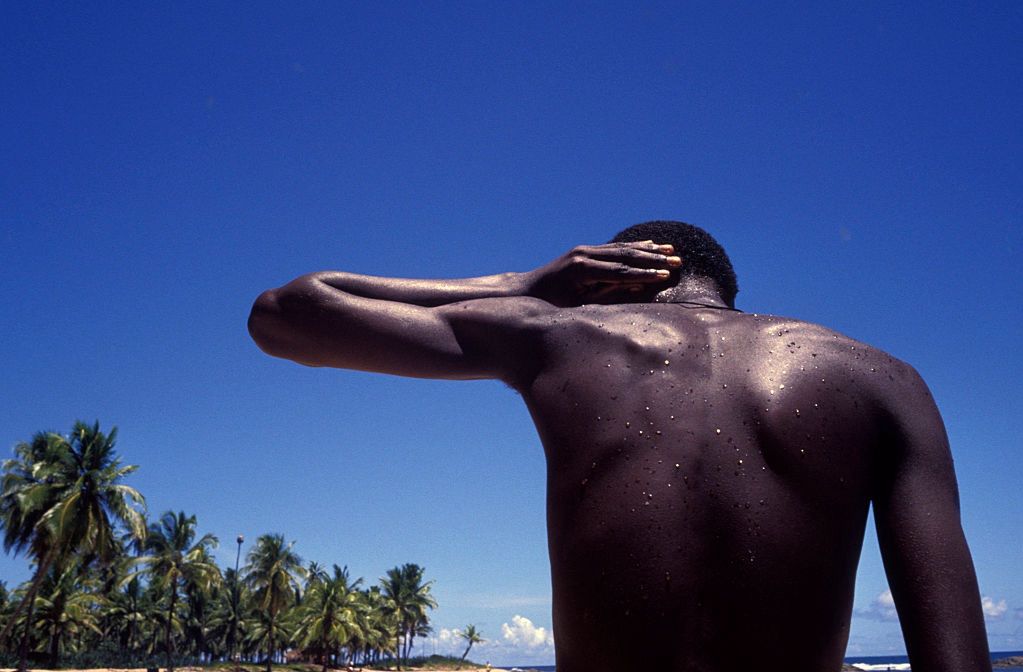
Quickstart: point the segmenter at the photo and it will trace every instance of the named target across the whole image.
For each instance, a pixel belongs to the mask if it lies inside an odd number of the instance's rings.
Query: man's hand
[[[648,241],[576,247],[547,265],[526,274],[526,293],[557,306],[567,307],[590,303],[626,302],[645,291],[659,291],[668,287],[672,269],[677,269],[681,264],[681,258],[673,256],[674,250],[671,245],[662,245]]]

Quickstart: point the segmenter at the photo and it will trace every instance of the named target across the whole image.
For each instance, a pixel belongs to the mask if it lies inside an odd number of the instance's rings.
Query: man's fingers
[[[590,259],[580,269],[580,284],[589,285],[600,283],[609,283],[614,285],[663,282],[670,277],[671,271],[665,268],[650,268],[630,265],[625,263],[602,261]]]
[[[620,263],[641,268],[674,268],[681,265],[681,259],[673,254],[673,247],[669,245],[661,245],[643,242],[644,243],[616,243],[598,246],[580,246],[574,251],[578,256],[595,260]]]

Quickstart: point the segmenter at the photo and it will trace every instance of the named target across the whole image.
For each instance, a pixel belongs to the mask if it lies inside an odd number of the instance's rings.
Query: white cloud
[[[886,589],[873,600],[868,608],[864,609],[858,609],[854,613],[858,616],[872,620],[885,621],[889,622],[898,620],[894,599],[890,590]]]
[[[1008,609],[1007,603],[1005,599],[1000,600],[997,602],[992,598],[985,595],[982,599],[982,608],[985,616],[991,619],[999,619],[1005,614]]]
[[[527,617],[515,613],[509,621],[503,622],[498,633],[488,629],[485,624],[480,624],[484,641],[472,647],[469,658],[478,662],[489,661],[501,667],[507,667],[513,665],[548,665],[554,663],[554,646],[553,633],[550,628],[537,625]],[[460,657],[468,644],[459,637],[460,628],[441,627],[432,636],[420,642],[420,652],[428,655],[433,652]]]
[[[553,633],[546,628],[534,625],[530,619],[520,615],[513,615],[511,624],[503,623],[501,627],[502,639],[510,645],[530,649],[536,649],[544,647],[553,647]]]
[[[459,641],[458,631],[455,629],[442,628],[433,640],[436,647],[443,647],[446,649]]]

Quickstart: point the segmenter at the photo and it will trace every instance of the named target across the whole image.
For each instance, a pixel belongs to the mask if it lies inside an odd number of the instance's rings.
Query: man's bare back
[[[838,670],[848,637],[855,576],[869,505],[874,504],[880,542],[913,663],[919,669],[989,669],[977,587],[959,523],[955,480],[941,419],[924,384],[910,367],[872,348],[807,322],[731,311],[703,278],[685,278],[663,291],[664,270],[679,263],[650,246],[625,260],[591,247],[581,257],[627,265],[637,271],[576,283],[575,293],[598,295],[603,302],[573,306],[555,293],[572,284],[558,261],[528,277],[529,292],[502,288],[509,275],[464,281],[405,281],[339,274],[308,276],[260,298],[250,326],[261,348],[306,364],[364,369],[424,377],[501,378],[520,391],[531,412],[547,454],[547,505],[558,672],[641,669],[722,671],[755,669]]]
[[[523,393],[544,441],[548,462],[548,518],[555,597],[555,632],[567,635],[557,654],[587,666],[615,661],[619,670],[647,656],[662,669],[741,669],[784,664],[790,669],[839,669],[847,637],[856,568],[883,431],[881,417],[886,387],[913,385],[907,368],[874,350],[806,323],[675,304],[579,307],[559,314],[551,348],[559,354]]]

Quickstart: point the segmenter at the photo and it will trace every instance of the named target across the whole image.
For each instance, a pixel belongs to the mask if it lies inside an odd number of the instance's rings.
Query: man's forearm
[[[529,295],[532,284],[532,273],[505,273],[487,276],[461,279],[409,279],[372,276],[336,271],[314,273],[312,278],[342,292],[365,298],[411,304],[428,307],[475,299],[508,297]]]

